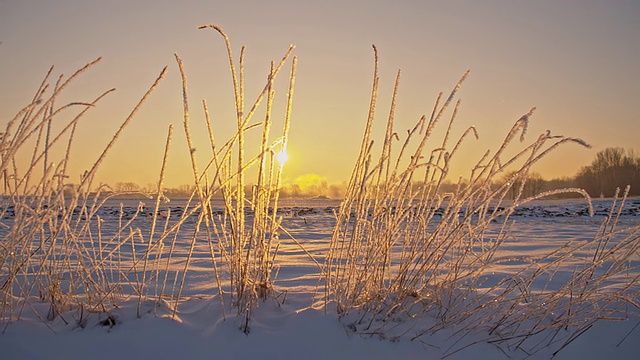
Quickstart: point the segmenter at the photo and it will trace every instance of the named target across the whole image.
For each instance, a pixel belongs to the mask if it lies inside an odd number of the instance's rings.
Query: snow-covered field
[[[540,346],[533,355],[485,341],[483,335],[472,332],[462,337],[453,329],[446,329],[412,340],[408,337],[391,340],[355,332],[348,319],[339,318],[332,303],[325,304],[322,272],[310,256],[322,264],[330,242],[338,201],[326,199],[297,200],[287,199],[281,201],[282,226],[301,244],[282,234],[275,263],[276,272],[274,297],[260,303],[251,320],[251,331],[247,336],[239,330],[240,321],[226,296],[220,299],[208,243],[202,241],[196,242],[177,308],[173,314],[175,299],[168,297],[157,301],[148,296],[142,302],[137,316],[138,297],[136,281],[140,281],[141,263],[123,273],[106,269],[105,273],[126,279],[117,295],[118,306],[103,312],[89,312],[85,309],[72,309],[46,321],[49,305],[32,298],[25,306],[18,321],[3,321],[0,339],[0,359],[297,359],[437,359],[445,356],[449,359],[550,358],[560,348],[556,359],[638,359],[640,355],[640,320],[637,309],[628,309],[631,316],[608,321],[602,320],[590,323],[588,330],[563,347],[572,329],[560,329],[552,346]],[[512,217],[515,221],[509,237],[495,256],[496,261],[485,269],[486,277],[483,284],[488,288],[533,263],[549,261],[548,254],[569,249],[562,266],[533,284],[528,291],[550,291],[561,288],[590,257],[590,249],[576,245],[592,240],[609,211],[610,200],[594,200],[594,216],[590,218],[585,200],[540,200],[520,207]],[[149,232],[153,200],[126,200],[109,200],[99,211],[101,230],[105,237],[112,236],[118,225],[139,212],[131,227]],[[166,275],[166,289],[180,285],[182,273],[186,261],[196,220],[185,222],[176,241],[167,274],[159,262],[150,261],[146,271],[152,279],[146,292],[155,293],[154,286],[162,286]],[[640,228],[640,198],[627,199],[618,224],[622,236]],[[627,272],[611,277],[602,285],[615,287],[617,278],[637,279],[640,269],[640,254],[636,253],[626,259]],[[159,227],[167,226],[183,210],[184,202],[177,200],[162,205]],[[131,261],[132,255],[143,253],[145,244],[135,243],[123,247],[118,255],[121,262]],[[2,223],[11,222],[13,209],[7,209]],[[214,209],[222,210],[222,204],[214,204]],[[416,323],[429,322],[426,316]],[[86,251],[93,251],[89,244]]]

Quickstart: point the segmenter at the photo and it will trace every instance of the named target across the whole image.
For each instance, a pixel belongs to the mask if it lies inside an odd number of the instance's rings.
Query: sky
[[[380,144],[397,70],[402,70],[396,113],[396,132],[403,134],[424,114],[429,114],[439,92],[448,93],[467,69],[472,71],[459,93],[462,103],[453,131],[457,135],[473,124],[481,139],[466,142],[452,167],[452,176],[468,176],[471,168],[488,148],[495,151],[515,121],[533,107],[537,107],[527,135],[530,142],[547,129],[554,134],[580,138],[594,146],[590,149],[568,144],[546,157],[533,169],[547,178],[574,176],[581,166],[588,165],[599,150],[614,146],[639,150],[640,110],[637,104],[640,93],[640,4],[635,1],[443,1],[302,1],[288,0],[266,1],[70,1],[0,0],[0,126],[4,126],[19,110],[28,104],[50,66],[55,64],[54,75],[68,75],[100,56],[104,59],[74,82],[57,102],[90,101],[109,88],[117,89],[83,117],[71,152],[70,183],[93,164],[121,124],[166,65],[169,72],[111,150],[98,174],[100,180],[112,184],[118,182],[154,183],[158,179],[169,123],[175,126],[165,185],[174,186],[193,182],[182,123],[181,83],[174,53],[183,60],[188,78],[194,142],[203,168],[210,150],[200,104],[204,98],[210,107],[217,139],[228,139],[234,131],[233,90],[223,39],[212,30],[197,30],[198,26],[213,23],[222,27],[230,37],[236,58],[245,44],[246,101],[253,101],[264,86],[271,60],[279,60],[293,43],[298,62],[285,180],[292,182],[319,178],[333,184],[347,180],[357,156],[368,111],[373,65],[372,43],[380,53],[380,94],[374,136]],[[280,129],[290,66],[288,62],[277,81],[273,129]]]

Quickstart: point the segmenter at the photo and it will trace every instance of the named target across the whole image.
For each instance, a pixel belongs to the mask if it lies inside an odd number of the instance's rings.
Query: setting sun
[[[285,149],[283,149],[278,152],[277,152],[275,156],[281,167],[285,166],[284,165],[287,161],[289,157]]]

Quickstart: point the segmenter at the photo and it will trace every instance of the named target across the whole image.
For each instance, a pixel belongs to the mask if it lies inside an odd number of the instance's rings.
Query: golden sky
[[[98,173],[104,182],[132,181],[145,185],[158,179],[168,124],[174,123],[175,132],[166,185],[173,186],[192,182],[182,124],[181,85],[174,52],[183,59],[189,80],[194,138],[199,153],[206,157],[208,139],[198,104],[206,98],[213,117],[218,139],[228,138],[234,130],[233,91],[223,40],[212,30],[196,30],[199,25],[218,23],[230,36],[236,56],[246,44],[246,97],[251,102],[263,88],[271,60],[279,60],[291,44],[295,44],[298,66],[289,148],[289,159],[284,175],[289,180],[313,173],[331,183],[346,180],[356,159],[367,114],[373,66],[372,43],[380,52],[381,88],[376,134],[383,133],[396,71],[402,69],[395,129],[402,134],[424,114],[429,114],[439,91],[449,92],[466,69],[472,70],[460,93],[462,105],[454,131],[458,133],[475,124],[481,140],[466,143],[453,170],[464,177],[487,148],[496,149],[515,120],[534,106],[538,107],[527,136],[530,141],[548,128],[555,134],[579,137],[593,145],[592,150],[567,145],[546,158],[534,169],[547,178],[573,175],[580,167],[588,164],[598,150],[613,146],[638,149],[640,77],[640,5],[634,1],[408,1],[313,1],[137,1],[0,0],[0,122],[3,128],[8,120],[29,102],[48,68],[55,64],[55,73],[68,75],[101,55],[105,59],[71,86],[60,101],[89,101],[111,87],[118,89],[84,117],[72,151],[71,183],[95,161],[104,147],[164,66],[169,66],[167,76],[120,139]],[[276,97],[284,101],[289,64],[282,72]]]

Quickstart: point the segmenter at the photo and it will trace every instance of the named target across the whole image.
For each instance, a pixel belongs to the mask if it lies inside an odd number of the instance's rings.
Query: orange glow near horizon
[[[61,73],[65,79],[87,63],[102,55],[103,61],[71,83],[56,101],[56,107],[72,102],[90,102],[108,88],[118,89],[88,111],[78,123],[68,167],[69,183],[77,183],[82,173],[91,167],[136,104],[166,65],[168,74],[121,135],[98,171],[100,183],[134,182],[144,186],[158,182],[169,123],[175,125],[164,183],[168,188],[193,183],[188,149],[182,129],[181,81],[173,53],[181,55],[189,81],[188,90],[193,142],[201,171],[212,155],[200,101],[207,100],[217,144],[223,145],[236,130],[233,84],[223,39],[213,30],[196,30],[199,25],[214,23],[224,28],[232,44],[237,67],[241,47],[246,44],[245,75],[246,113],[265,85],[272,59],[278,61],[293,42],[298,63],[287,150],[296,156],[290,160],[286,152],[275,156],[281,165],[287,163],[282,176],[306,181],[315,173],[328,187],[348,180],[360,147],[370,100],[373,66],[372,44],[376,44],[380,57],[380,90],[372,137],[377,153],[381,147],[397,69],[402,69],[394,128],[401,139],[423,114],[429,115],[439,91],[447,95],[466,69],[472,70],[457,96],[463,101],[452,131],[452,139],[474,124],[481,139],[466,139],[451,167],[451,180],[466,176],[487,149],[496,150],[515,121],[532,107],[537,106],[527,133],[527,144],[549,128],[552,133],[580,138],[593,145],[591,150],[572,145],[559,147],[532,169],[547,179],[572,176],[605,147],[638,148],[637,85],[640,81],[639,4],[586,2],[580,6],[550,1],[486,4],[472,1],[446,2],[408,0],[400,3],[368,2],[363,13],[363,3],[354,0],[311,3],[285,0],[275,4],[244,0],[235,3],[197,0],[183,4],[170,1],[54,2],[41,0],[25,2],[0,2],[0,126],[4,127],[32,98],[49,66],[56,65],[50,83]],[[274,127],[283,121],[290,63],[286,63],[275,82]],[[71,118],[80,108],[75,106],[63,111],[64,119]],[[437,126],[446,127],[451,108]],[[255,115],[255,123],[264,109],[263,103]],[[63,139],[57,146],[64,150]]]

